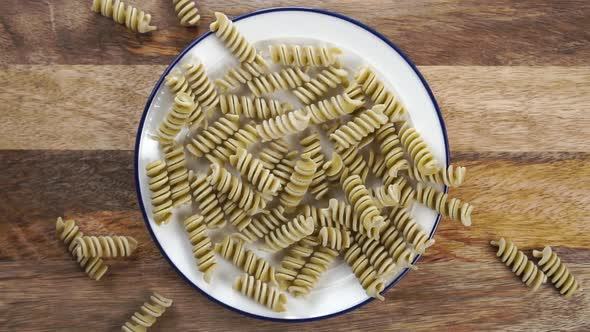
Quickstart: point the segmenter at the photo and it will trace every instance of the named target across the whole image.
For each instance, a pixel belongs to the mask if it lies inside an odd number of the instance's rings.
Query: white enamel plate
[[[190,215],[190,206],[175,211],[173,220],[167,225],[158,226],[151,216],[150,194],[144,169],[149,162],[164,158],[152,136],[172,105],[172,96],[163,83],[164,77],[192,57],[198,57],[204,64],[210,77],[221,77],[225,69],[237,63],[220,41],[211,33],[206,33],[186,48],[165,71],[157,83],[148,101],[140,123],[136,144],[135,174],[139,201],[148,229],[163,255],[185,281],[214,301],[243,314],[265,319],[292,321],[301,321],[325,318],[344,313],[359,307],[370,300],[352,273],[351,269],[340,259],[334,263],[307,299],[298,299],[288,296],[287,312],[275,313],[232,290],[233,280],[242,272],[218,256],[218,266],[209,284],[203,281],[201,273],[197,270],[189,242],[182,225],[183,219]],[[375,31],[361,23],[341,15],[320,10],[303,8],[276,8],[256,12],[241,16],[234,20],[240,32],[262,52],[268,52],[266,44],[280,42],[294,42],[319,45],[334,45],[344,50],[343,64],[352,74],[360,64],[369,64],[392,91],[396,93],[408,110],[413,123],[430,147],[432,152],[442,165],[448,165],[449,153],[443,120],[434,98],[422,76],[406,56],[392,43]],[[432,237],[438,223],[438,215],[420,205],[413,207],[413,215],[422,228]],[[388,283],[390,288],[406,274],[407,270],[401,270]],[[268,257],[277,266],[281,257]],[[189,167],[198,167],[194,161],[189,161]],[[213,241],[219,241],[221,234],[214,236]],[[267,257],[264,253],[258,252],[260,256]]]

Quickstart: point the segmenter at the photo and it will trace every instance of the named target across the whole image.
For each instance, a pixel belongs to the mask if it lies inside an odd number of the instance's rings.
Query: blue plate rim
[[[139,148],[146,116],[156,94],[164,79],[181,58],[196,45],[211,34],[209,30],[191,43],[174,59],[159,78],[148,99],[140,120],[136,137],[134,156],[134,172],[136,193],[144,221],[152,238],[160,252],[177,273],[191,286],[212,301],[227,309],[249,317],[269,321],[278,322],[301,323],[326,319],[342,315],[357,309],[374,300],[370,298],[347,309],[327,315],[309,318],[294,319],[267,317],[246,312],[223,302],[211,296],[195,284],[180,271],[160,245],[150,224],[143,202],[139,182]],[[410,66],[419,78],[426,90],[435,108],[443,134],[446,153],[446,164],[450,165],[450,149],[446,127],[441,111],[431,89],[423,76],[416,66],[400,48],[376,30],[361,22],[339,13],[327,10],[308,7],[274,7],[255,11],[234,17],[232,21],[238,21],[249,17],[267,13],[285,11],[295,11],[312,12],[339,18],[362,28],[376,36],[397,52]],[[384,289],[383,294],[400,281],[411,269],[407,268]],[[439,214],[428,238],[433,238],[441,219]],[[415,257],[414,264],[418,261],[421,255]],[[449,190],[445,185],[444,192]]]

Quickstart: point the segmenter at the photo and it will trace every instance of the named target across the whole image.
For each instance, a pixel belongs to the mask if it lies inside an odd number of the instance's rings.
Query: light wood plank
[[[590,135],[590,112],[585,111],[590,103],[590,67],[526,67],[420,66],[421,70],[430,84],[444,115],[453,152],[589,152],[587,142]],[[0,98],[6,111],[0,113],[0,129],[5,137],[0,143],[0,149],[133,149],[137,125],[151,89],[165,66],[84,66],[28,66],[14,65],[1,67],[0,76]]]
[[[0,64],[167,64],[181,49],[207,30],[215,11],[223,11],[233,16],[265,8],[287,6],[317,7],[345,14],[375,28],[397,44],[419,65],[590,65],[589,21],[590,2],[583,0],[492,0],[484,1],[432,0],[370,1],[336,0],[319,1],[307,0],[258,0],[252,1],[224,0],[208,0],[198,1],[202,19],[198,29],[180,27],[170,1],[149,0],[133,3],[152,15],[154,24],[158,26],[158,30],[148,35],[137,35],[90,10],[90,1],[44,0],[5,0],[0,3],[0,48],[4,51]]]

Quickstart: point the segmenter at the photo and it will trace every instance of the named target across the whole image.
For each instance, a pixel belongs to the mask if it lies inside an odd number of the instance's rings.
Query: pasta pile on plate
[[[151,188],[152,214],[158,224],[165,225],[190,197],[195,209],[184,223],[198,268],[207,282],[215,279],[216,259],[227,259],[243,273],[235,278],[234,289],[274,311],[286,311],[288,295],[306,297],[338,257],[346,262],[369,296],[381,299],[386,281],[403,268],[414,268],[415,258],[435,242],[412,217],[412,204],[422,204],[466,226],[471,225],[472,206],[445,193],[441,186],[460,186],[465,178],[465,168],[445,164],[438,160],[411,121],[410,115],[389,85],[370,67],[346,68],[341,61],[342,50],[328,45],[273,45],[265,52],[258,51],[224,14],[216,13],[211,29],[239,64],[220,77],[210,77],[203,63],[196,59],[173,70],[166,79],[166,85],[175,98],[174,103],[154,137],[159,141],[163,158],[151,161],[145,170]],[[279,267],[258,256],[257,250],[286,253]],[[221,242],[213,242],[212,232],[224,232]],[[194,160],[197,167],[188,167],[185,160]]]

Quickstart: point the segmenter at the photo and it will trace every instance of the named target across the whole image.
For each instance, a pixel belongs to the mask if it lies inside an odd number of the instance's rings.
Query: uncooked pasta
[[[581,289],[581,286],[576,278],[571,273],[567,267],[561,262],[561,258],[554,252],[550,246],[546,246],[542,251],[533,250],[533,256],[540,259],[537,264],[560,292],[563,295],[568,298]]]
[[[514,273],[521,278],[524,283],[534,291],[536,291],[542,284],[546,283],[547,277],[539,267],[529,260],[527,256],[521,251],[517,247],[513,242],[502,237],[498,241],[494,240],[490,242],[491,245],[498,248],[496,255],[506,266],[511,268]]]

